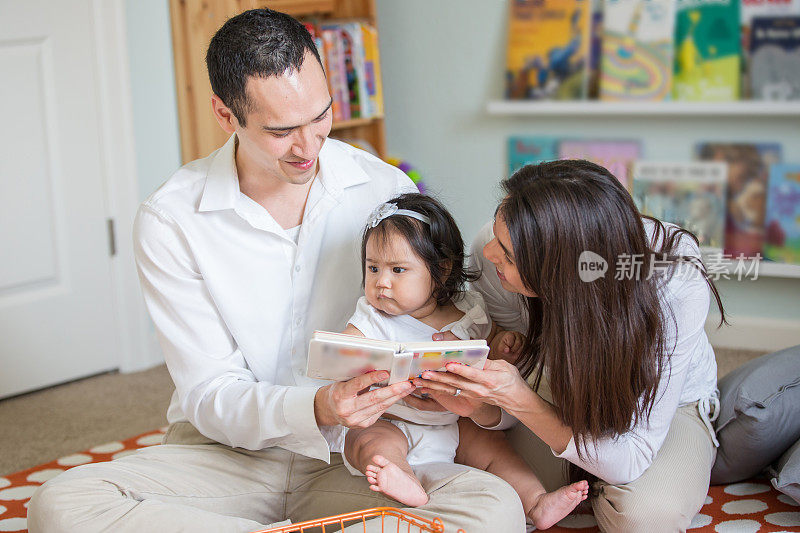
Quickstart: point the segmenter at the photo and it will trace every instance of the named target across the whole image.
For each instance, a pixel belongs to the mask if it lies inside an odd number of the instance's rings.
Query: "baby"
[[[360,299],[343,333],[371,338],[407,342],[430,341],[433,333],[449,330],[460,339],[487,339],[493,353],[510,357],[523,346],[524,338],[519,332],[498,331],[489,318],[481,294],[464,289],[465,283],[478,277],[465,267],[464,244],[455,221],[443,206],[431,197],[419,194],[405,194],[379,206],[368,220],[361,247],[365,296]],[[368,428],[347,430],[343,461],[352,474],[366,476],[372,490],[381,492],[408,506],[420,506],[428,503],[428,496],[411,467],[437,462],[453,462],[459,442],[458,415],[448,411],[426,411],[415,409],[402,400],[387,410],[382,418]],[[586,497],[586,481],[561,488],[560,500],[568,503],[548,513],[548,524],[557,522]],[[541,494],[521,495],[526,512],[535,508]],[[534,472],[528,470],[514,475],[535,478]],[[507,480],[514,486],[522,486],[516,480]]]

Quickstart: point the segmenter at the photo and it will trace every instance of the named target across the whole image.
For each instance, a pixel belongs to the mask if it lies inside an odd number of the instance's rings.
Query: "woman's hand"
[[[508,411],[518,410],[526,404],[532,392],[515,367],[506,361],[498,360],[487,360],[482,370],[455,363],[446,364],[447,372],[427,371],[423,373],[421,378],[415,378],[413,381],[416,386],[428,389],[429,394],[441,393],[456,396],[450,400],[469,401],[474,411],[477,406],[476,402],[483,402],[498,406]],[[461,404],[455,408],[468,407],[466,403]]]
[[[429,410],[440,410],[449,411],[464,417],[471,417],[476,410],[480,408],[483,404],[482,400],[476,399],[470,399],[460,394],[456,396],[448,392],[443,392],[422,387],[418,392],[428,395],[428,398],[419,398],[412,396],[408,396],[404,400],[407,404],[418,409]],[[434,407],[435,404],[438,408]]]

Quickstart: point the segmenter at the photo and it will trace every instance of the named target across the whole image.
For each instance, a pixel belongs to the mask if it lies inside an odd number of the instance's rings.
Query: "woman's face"
[[[512,249],[509,230],[501,214],[497,214],[493,227],[494,238],[484,246],[482,255],[496,267],[496,273],[504,289],[530,297],[536,297],[536,294],[525,286],[518,271]]]

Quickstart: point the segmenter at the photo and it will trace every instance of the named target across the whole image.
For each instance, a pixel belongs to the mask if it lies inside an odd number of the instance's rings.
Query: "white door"
[[[117,366],[110,262],[99,132],[99,115],[91,7],[89,0],[0,0],[0,103],[4,111],[0,135],[0,398],[111,369]]]

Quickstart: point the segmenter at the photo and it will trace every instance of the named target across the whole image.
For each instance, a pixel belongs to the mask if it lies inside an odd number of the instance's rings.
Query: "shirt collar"
[[[235,208],[240,192],[238,177],[235,161],[236,145],[236,137],[234,133],[223,146],[214,154],[206,176],[206,180],[199,208],[200,212],[230,209]],[[342,142],[328,138],[322,148],[319,155],[320,170],[318,176],[326,191],[337,199],[345,188],[370,181],[370,177],[362,167],[356,163]]]
[[[319,158],[321,183],[332,196],[338,198],[345,188],[368,182],[371,178],[362,166],[358,165],[349,152],[346,144],[341,141],[328,138],[321,149]]]
[[[233,209],[240,194],[238,175],[235,162],[236,137],[234,133],[223,146],[216,151],[207,172],[205,185],[198,210],[202,212],[229,209]]]

